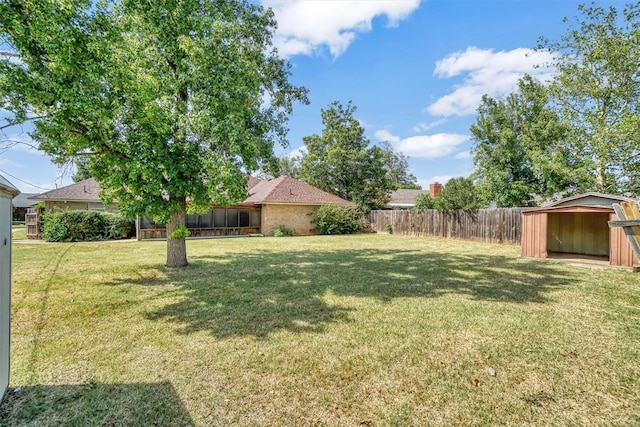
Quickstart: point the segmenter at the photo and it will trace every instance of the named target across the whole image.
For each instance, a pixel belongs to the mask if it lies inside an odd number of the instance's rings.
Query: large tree
[[[508,95],[505,99],[495,99],[485,95],[479,107],[476,121],[470,128],[472,134],[475,171],[473,176],[484,199],[495,202],[498,207],[534,206],[542,198],[547,198],[559,192],[580,190],[588,186],[589,175],[585,171],[576,154],[572,152],[566,141],[568,130],[567,126],[561,124],[557,115],[550,107],[546,89],[543,84],[527,75],[519,81],[517,91]]]
[[[306,101],[306,90],[289,84],[289,66],[272,47],[272,35],[276,25],[272,12],[245,0],[164,0],[96,2],[90,0],[72,1],[11,0],[0,2],[0,37],[18,57],[4,56],[0,61],[0,106],[12,112],[11,124],[34,120],[34,137],[40,147],[61,163],[79,156],[89,156],[90,173],[100,182],[106,200],[117,200],[121,210],[130,215],[151,215],[167,221],[167,267],[186,266],[185,223],[187,209],[204,210],[212,204],[229,204],[245,198],[247,173],[273,162],[273,145],[286,142],[286,119],[294,100]]]
[[[596,179],[594,190],[606,192],[630,192],[640,193],[640,137],[637,132],[640,110],[640,3],[628,4],[620,13],[615,7],[579,6],[582,16],[571,21],[564,19],[568,24],[567,32],[557,41],[541,40],[541,47],[555,54],[555,66],[557,73],[550,88],[563,118],[571,127],[571,141],[576,150],[581,152],[593,162],[592,172]]]
[[[364,134],[364,130],[354,115],[356,108],[351,101],[345,106],[335,100],[329,107],[321,112],[324,128],[321,135],[312,135],[303,138],[306,153],[302,159],[299,171],[299,177],[308,183],[357,204],[366,209],[382,208],[388,200],[388,194],[392,188],[387,176],[383,149],[376,146],[369,147],[370,143]]]

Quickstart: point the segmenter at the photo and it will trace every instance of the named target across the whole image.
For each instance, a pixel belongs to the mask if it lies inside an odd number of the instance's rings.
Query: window
[[[249,211],[244,209],[239,211],[239,226],[242,227],[248,227],[250,224],[250,218]]]
[[[239,224],[238,217],[238,209],[227,209],[227,226],[230,227],[238,227],[238,222]]]
[[[214,227],[219,228],[225,227],[226,225],[226,210],[224,209],[215,209],[213,210],[214,222]]]
[[[194,215],[188,215],[187,218],[187,227],[190,228],[198,228],[199,226],[200,221],[199,220],[199,215],[192,214]]]

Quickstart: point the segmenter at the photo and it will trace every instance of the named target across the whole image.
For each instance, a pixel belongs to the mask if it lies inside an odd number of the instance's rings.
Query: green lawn
[[[23,240],[27,238],[26,233],[26,228],[14,227],[13,228],[15,231],[12,232],[12,239],[15,240]]]
[[[519,258],[519,247],[446,240],[369,234],[341,237],[251,238],[188,241],[191,266],[181,270],[164,269],[165,242],[106,242],[63,244],[14,244],[12,374],[10,388],[0,408],[0,425],[142,426],[211,425],[373,426],[430,425],[640,425],[640,275],[617,269],[590,270],[555,262]]]

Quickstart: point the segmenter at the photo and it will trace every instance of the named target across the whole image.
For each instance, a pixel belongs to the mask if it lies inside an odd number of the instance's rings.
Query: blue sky
[[[302,145],[302,137],[322,132],[321,110],[335,100],[345,103],[351,100],[357,107],[356,115],[372,144],[384,140],[409,157],[410,170],[425,189],[434,181],[444,183],[451,177],[469,175],[473,168],[469,127],[475,120],[475,111],[483,93],[498,98],[510,92],[522,74],[527,72],[544,79],[552,75],[553,69],[534,66],[549,61],[550,55],[533,51],[540,36],[556,40],[567,30],[562,18],[577,16],[580,2],[569,0],[302,0],[262,0],[263,5],[274,8],[279,27],[274,41],[279,50],[292,64],[292,81],[309,89],[310,105],[296,105],[289,124],[289,148],[277,148],[276,155],[295,153]],[[53,166],[47,156],[19,144],[0,153],[0,172],[23,192],[40,192],[70,183],[70,173]],[[10,139],[28,141],[27,129],[13,128],[4,131]],[[597,4],[623,6],[623,2],[601,2]]]

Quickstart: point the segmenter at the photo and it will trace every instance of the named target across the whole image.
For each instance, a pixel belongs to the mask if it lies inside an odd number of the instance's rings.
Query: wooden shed
[[[10,316],[11,308],[11,244],[12,222],[12,199],[20,193],[13,185],[0,175],[0,401],[2,401],[3,396],[8,385],[9,379]]]
[[[627,197],[591,192],[567,198],[543,207],[522,210],[521,256],[526,257],[545,258],[572,255],[603,260],[614,266],[633,267],[639,264],[621,227],[610,228],[607,221],[619,219],[611,205],[625,201],[635,202],[635,200]]]

